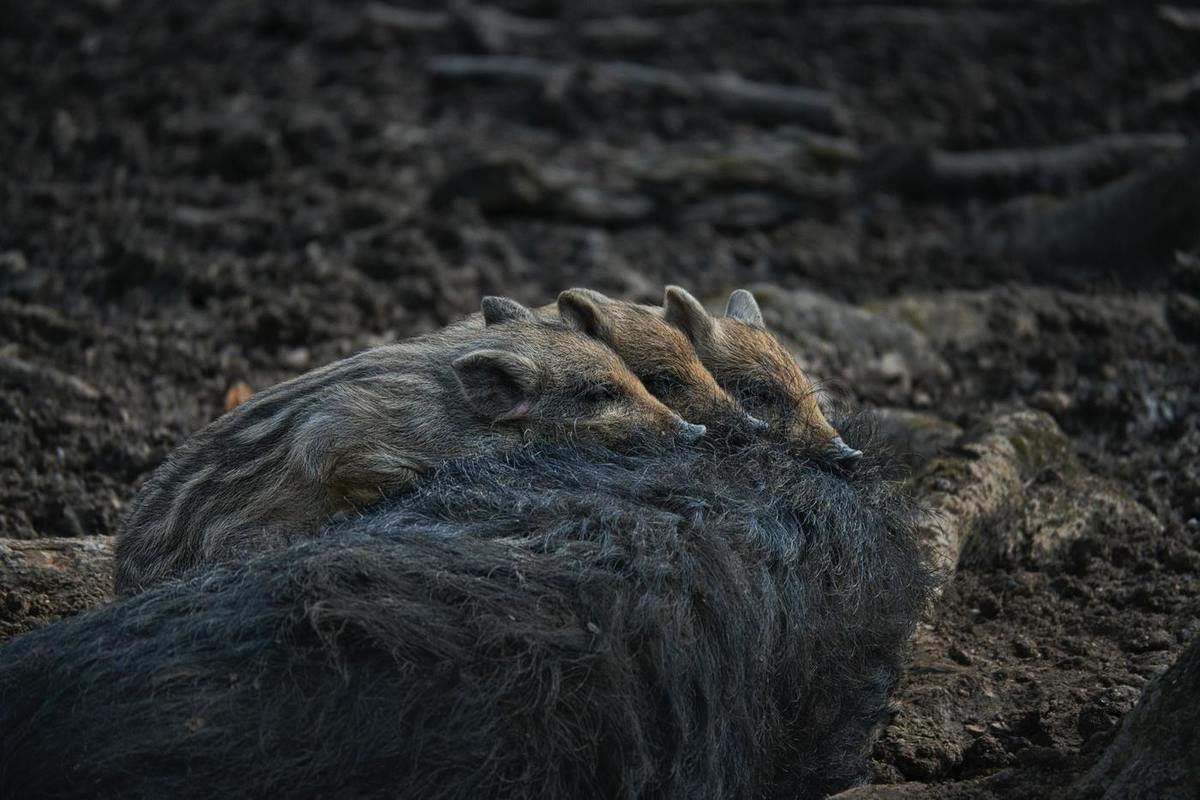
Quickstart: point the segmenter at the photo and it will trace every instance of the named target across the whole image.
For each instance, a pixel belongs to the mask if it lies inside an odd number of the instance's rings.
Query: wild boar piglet
[[[653,395],[689,421],[703,423],[715,432],[728,433],[736,431],[761,432],[768,424],[746,412],[728,392],[720,386],[700,360],[694,347],[680,329],[665,320],[662,308],[613,299],[589,289],[574,288],[562,292],[553,308],[563,321],[603,342],[613,349]]]
[[[711,315],[695,297],[680,287],[670,286],[666,291],[664,318],[682,330],[695,348],[701,361],[719,383],[752,413],[764,417],[769,423],[787,425],[787,436],[801,448],[823,450],[838,461],[854,462],[863,454],[845,443],[839,433],[828,421],[818,402],[817,392],[791,355],[766,328],[760,308],[750,292],[738,289],[730,295],[723,318]]]
[[[484,327],[460,325],[396,344],[371,349],[261,392],[197,433],[160,466],[134,499],[117,545],[116,588],[127,595],[200,564],[221,561],[268,547],[314,529],[330,515],[363,507],[448,460],[534,440],[578,439],[616,446],[635,439],[664,438],[693,442],[704,434],[704,427],[686,422],[649,393],[612,350],[564,323],[540,319],[530,309],[506,298],[484,298]]]

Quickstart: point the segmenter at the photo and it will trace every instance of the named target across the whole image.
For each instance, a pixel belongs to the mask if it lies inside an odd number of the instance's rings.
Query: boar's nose
[[[839,435],[831,441],[827,451],[835,460],[845,463],[852,463],[861,458],[863,454],[861,450],[854,449],[845,443]]]
[[[692,444],[699,440],[706,432],[706,426],[698,424],[692,424],[677,416],[676,419],[676,433],[679,440],[687,444]]]
[[[750,427],[754,432],[759,433],[765,432],[770,426],[767,422],[751,415],[747,414],[746,419]]]

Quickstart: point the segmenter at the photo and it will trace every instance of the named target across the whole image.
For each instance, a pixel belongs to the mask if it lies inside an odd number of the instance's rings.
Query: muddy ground
[[[1174,156],[1200,129],[1200,15],[1133,4],[960,2],[911,6],[674,0],[579,3],[531,0],[503,4],[514,16],[357,2],[83,0],[71,3],[30,1],[0,7],[0,537],[29,539],[115,533],[124,504],[171,448],[223,410],[227,390],[239,380],[260,388],[363,347],[435,328],[475,309],[484,293],[541,303],[574,284],[651,302],[673,281],[717,302],[733,286],[762,285],[768,316],[838,403],[889,410],[907,429],[899,460],[914,470],[999,408],[1031,407],[1051,415],[1065,436],[970,543],[919,637],[897,715],[876,749],[874,780],[935,796],[1057,797],[1089,766],[1144,687],[1200,633],[1199,263],[1194,258],[1200,215],[1138,238],[1136,224],[1102,226],[1095,247],[1045,253],[995,244],[1022,219]],[[1040,168],[972,179],[931,178],[929,153],[1060,146],[1128,133],[1155,135],[1087,169]],[[699,77],[729,72],[757,82],[820,90],[816,105],[724,102]],[[564,67],[536,77],[484,79],[447,75],[445,55],[525,55]],[[618,61],[674,70],[651,87],[595,67]]]

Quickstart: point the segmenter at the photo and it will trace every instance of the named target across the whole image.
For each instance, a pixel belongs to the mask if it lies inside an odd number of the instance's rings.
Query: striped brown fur
[[[765,424],[746,413],[733,397],[721,387],[701,362],[693,346],[681,330],[666,321],[661,307],[616,300],[590,289],[572,288],[560,293],[556,302],[536,308],[537,314],[544,319],[558,320],[602,342],[616,352],[649,392],[688,421],[719,429],[734,426],[745,429],[761,430]],[[485,321],[483,313],[469,317],[470,324],[482,327]]]
[[[696,350],[700,360],[720,385],[726,389],[749,411],[773,423],[789,425],[788,436],[802,449],[824,448],[842,460],[853,461],[862,455],[844,443],[838,432],[828,421],[818,401],[817,391],[791,355],[766,328],[757,302],[747,290],[737,290],[730,295],[723,318],[711,315],[695,297],[680,287],[671,286],[667,288],[663,313],[666,320],[684,332]]]
[[[159,467],[135,498],[117,545],[116,589],[120,594],[131,594],[198,564],[225,560],[309,532],[332,514],[362,507],[444,461],[532,439],[549,440],[573,437],[613,445],[638,434],[695,440],[704,428],[688,424],[648,392],[614,352],[598,341],[560,322],[542,319],[510,299],[485,298],[486,325],[462,323],[422,337],[369,350],[263,391],[201,430]]]

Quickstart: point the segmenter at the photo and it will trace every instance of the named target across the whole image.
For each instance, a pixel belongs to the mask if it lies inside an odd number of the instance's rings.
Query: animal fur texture
[[[663,309],[664,318],[686,334],[702,362],[718,383],[751,413],[775,425],[786,425],[790,439],[800,448],[824,448],[830,456],[847,463],[862,457],[862,452],[847,444],[834,426],[828,421],[810,381],[791,355],[766,328],[761,312],[753,295],[745,290],[736,290],[729,296],[724,315],[720,317],[710,314],[696,298],[680,287],[668,286]]]
[[[560,293],[556,302],[535,309],[540,317],[561,321],[610,347],[653,395],[688,421],[705,425],[710,436],[722,437],[754,434],[765,429],[765,423],[746,413],[732,396],[719,385],[700,360],[693,345],[679,328],[666,321],[661,307],[613,299],[591,289],[573,288]],[[481,326],[485,320],[482,313],[469,318],[471,324]]]
[[[459,325],[422,337],[369,350],[261,392],[197,433],[159,467],[135,497],[118,540],[115,586],[119,594],[132,594],[198,564],[232,559],[315,531],[332,514],[358,509],[403,486],[447,460],[511,446],[525,440],[585,439],[615,446],[626,439],[660,436],[695,440],[705,429],[686,422],[650,394],[610,348],[562,323],[540,319],[518,303],[502,298],[484,299],[485,326]]]
[[[240,563],[203,570],[91,613],[47,626],[0,646],[0,797],[696,798],[816,797],[861,781],[873,730],[884,716],[908,640],[931,590],[931,576],[914,533],[911,508],[870,462],[849,473],[821,453],[805,458],[787,442],[762,439],[725,452],[676,445],[627,455],[584,444],[538,444],[445,465],[413,487],[310,540]]]

